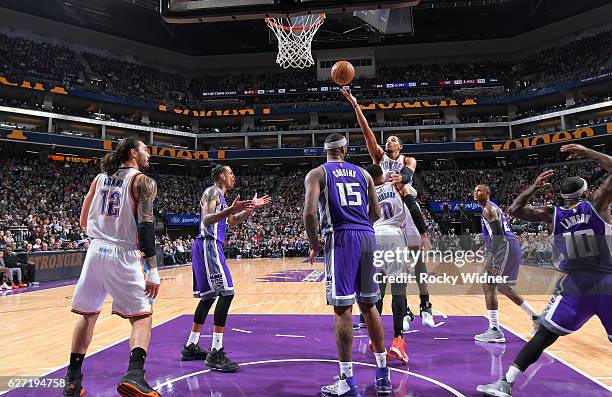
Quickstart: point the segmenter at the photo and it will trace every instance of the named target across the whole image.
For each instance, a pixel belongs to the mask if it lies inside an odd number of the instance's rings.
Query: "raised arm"
[[[371,222],[373,223],[379,220],[382,216],[382,214],[378,200],[374,183],[372,177],[366,172],[363,173],[366,178],[368,186],[367,185],[368,193],[368,215]]]
[[[610,213],[610,204],[612,201],[612,173],[605,180],[599,188],[593,193],[592,200],[593,205],[598,212],[607,222],[612,223],[612,217]]]
[[[244,210],[236,214],[233,214],[228,217],[228,224],[233,227],[237,225],[247,219],[248,219],[255,209],[259,208],[268,204],[271,202],[271,196],[267,195],[258,198],[256,193],[251,201],[253,205],[251,209]]]
[[[157,186],[155,181],[143,174],[138,174],[132,186],[133,195],[137,201],[138,235],[138,248],[142,253],[147,266],[145,289],[146,294],[151,298],[155,298],[159,291],[160,280],[157,267],[158,267],[157,260],[155,253],[155,241],[154,216],[153,205],[157,195]]]
[[[98,177],[95,177],[90,186],[88,192],[85,197],[82,206],[80,214],[80,225],[82,229],[86,231],[87,227],[87,220],[92,201],[94,197],[96,185]]]
[[[303,220],[310,247],[309,257],[311,265],[316,257],[321,248],[319,243],[318,234],[317,205],[321,191],[321,187],[324,175],[323,171],[321,167],[317,167],[309,172],[305,179],[305,195],[303,215]]]
[[[514,200],[509,209],[509,214],[519,219],[531,222],[540,222],[553,223],[554,209],[549,206],[544,206],[534,207],[528,204],[531,198],[538,190],[550,187],[550,183],[546,181],[553,176],[554,172],[553,170],[547,170],[538,175],[533,184],[522,193]]]
[[[561,146],[560,152],[570,153],[569,159],[583,158],[587,158],[592,160],[596,162],[609,173],[612,173],[612,156],[607,155],[585,147],[581,145],[575,144],[569,144]]]
[[[357,102],[356,98],[352,95],[350,90],[346,90],[342,89],[341,92],[353,107],[359,124],[363,132],[369,154],[375,164],[379,163],[384,153],[383,149],[377,142],[375,135],[369,126],[367,120]]]

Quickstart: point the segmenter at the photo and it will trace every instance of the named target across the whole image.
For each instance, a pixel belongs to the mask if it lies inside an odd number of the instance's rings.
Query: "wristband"
[[[146,277],[146,281],[156,284],[160,285],[160,278],[159,273],[157,268],[152,268],[147,271]]]

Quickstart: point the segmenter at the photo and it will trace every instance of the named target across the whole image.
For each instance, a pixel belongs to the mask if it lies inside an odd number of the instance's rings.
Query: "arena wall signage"
[[[459,212],[463,211],[468,212],[481,212],[482,210],[478,203],[474,201],[449,200],[450,201],[430,201],[429,205],[432,212]],[[490,200],[496,203],[496,200]]]
[[[608,134],[612,134],[612,122],[604,125],[599,125],[591,127],[583,127],[573,130],[550,133],[503,141],[480,141],[474,142],[474,150],[479,151],[504,151],[528,148],[554,143],[574,140]]]
[[[0,82],[2,85],[20,88],[53,93],[65,95],[70,95],[64,87],[50,85],[45,83],[35,82],[34,83],[27,80],[23,80],[20,82],[13,82],[6,78],[0,76]]]
[[[377,103],[366,105],[360,105],[361,110],[375,110],[379,109],[384,110],[401,109],[420,108],[443,107],[471,106],[478,105],[477,99],[465,99],[460,101],[454,100],[438,100],[426,101],[404,102]]]
[[[167,214],[166,219],[167,220],[166,225],[169,227],[195,227],[199,226],[200,222],[200,216],[191,214]]]
[[[33,277],[35,281],[40,282],[64,279],[75,278],[80,275],[86,253],[86,251],[53,251],[43,252],[39,251],[35,252],[18,254],[18,261],[33,264],[34,268],[34,273]]]
[[[267,108],[255,109],[251,108],[241,109],[231,109],[209,110],[200,110],[202,111],[187,109],[169,108],[165,105],[158,105],[158,110],[164,112],[174,112],[174,114],[197,117],[234,117],[238,116],[261,115],[267,115],[271,114],[271,109]]]

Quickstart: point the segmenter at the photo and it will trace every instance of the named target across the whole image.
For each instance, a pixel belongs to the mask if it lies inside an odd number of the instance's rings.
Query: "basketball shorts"
[[[386,227],[384,226],[375,228],[376,244],[376,250],[374,258],[377,270],[389,276],[397,276],[403,273],[407,273],[410,269],[410,256],[408,261],[404,261],[404,254],[406,246],[405,236],[401,228],[397,227]],[[398,247],[401,253],[398,258],[397,252]],[[389,252],[393,252],[392,256]]]
[[[513,285],[517,282],[521,258],[521,248],[518,242],[504,240],[501,247],[496,254],[488,253],[484,271],[487,276],[503,276],[507,280],[507,284]]]
[[[114,243],[99,239],[93,239],[86,255],[82,271],[76,287],[72,301],[72,311],[79,314],[95,314],[100,313],[107,295],[112,297],[112,313],[124,318],[138,317],[151,314],[153,300],[147,297],[145,293],[145,265],[140,250],[121,246]]]
[[[197,238],[194,243],[192,249],[193,294],[197,298],[214,298],[219,295],[224,296],[234,295],[234,288],[231,275],[225,259],[222,242],[216,240],[210,239]]]
[[[364,303],[376,303],[380,297],[378,286],[375,280],[376,269],[373,263],[373,256],[376,249],[376,240],[373,231],[353,230],[335,231],[327,235],[325,241],[325,255],[326,297],[328,305],[337,306],[352,306],[356,301]]]
[[[407,219],[402,229],[403,231],[405,241],[405,245],[409,247],[420,247],[421,243],[421,236],[411,218]]]
[[[612,343],[612,274],[585,272],[573,272],[565,275],[558,281],[556,290],[551,300],[541,315],[541,324],[553,333],[561,336],[569,334],[579,329],[593,316],[598,316],[607,334],[608,338]]]

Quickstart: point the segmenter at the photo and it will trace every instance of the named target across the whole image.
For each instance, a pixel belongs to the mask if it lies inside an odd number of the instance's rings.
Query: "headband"
[[[586,190],[588,189],[588,184],[586,180],[582,178],[579,178],[582,180],[583,184],[581,188],[580,188],[576,191],[572,193],[565,194],[561,194],[562,199],[575,199],[581,197]]]
[[[347,142],[346,137],[341,137],[343,138],[337,141],[329,142],[324,144],[324,149],[326,150],[339,148],[347,145]]]

